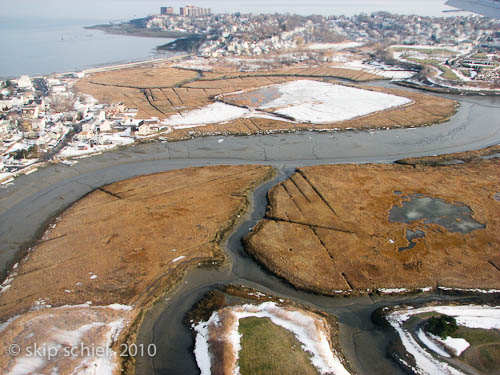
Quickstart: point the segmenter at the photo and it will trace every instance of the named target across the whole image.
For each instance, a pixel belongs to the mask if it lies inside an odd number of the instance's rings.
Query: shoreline
[[[176,39],[190,37],[195,35],[189,33],[178,31],[168,31],[148,30],[143,28],[139,28],[135,26],[129,24],[111,25],[102,24],[98,25],[87,26],[83,28],[89,30],[98,30],[103,31],[109,34],[141,37],[154,38]]]
[[[436,93],[445,94],[457,95],[464,96],[490,96],[494,97],[496,96],[500,96],[500,90],[487,90],[489,89],[479,90],[461,89],[449,87],[435,86],[430,86],[423,83],[419,84],[415,82],[406,81],[395,81],[395,84],[400,85],[398,86],[413,88],[419,90]]]

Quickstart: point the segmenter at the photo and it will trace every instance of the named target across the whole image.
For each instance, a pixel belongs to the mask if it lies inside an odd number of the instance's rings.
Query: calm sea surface
[[[0,17],[0,29],[2,53],[0,59],[0,77],[14,77],[24,74],[33,75],[80,70],[85,68],[114,63],[120,63],[172,55],[168,53],[157,54],[155,47],[166,42],[170,39],[147,38],[133,37],[107,34],[101,31],[84,29],[83,26],[93,25],[97,22],[79,21],[75,20],[69,21],[58,19],[20,19]]]
[[[156,0],[94,0],[78,1],[56,0],[3,0],[0,12],[0,77],[16,77],[22,74],[34,75],[79,70],[90,67],[169,56],[168,52],[159,56],[154,47],[168,42],[168,39],[147,38],[111,35],[95,30],[86,30],[82,27],[96,24],[141,17],[159,12],[159,7],[169,5],[177,8],[186,4],[185,0],[160,1]],[[450,8],[444,5],[445,0],[323,0],[311,2],[288,0],[256,0],[249,2],[238,0],[199,0],[191,3],[198,6],[209,7],[215,12],[246,12],[263,13],[286,12],[301,14],[346,15],[383,10],[395,13],[435,16],[443,15],[442,11]]]

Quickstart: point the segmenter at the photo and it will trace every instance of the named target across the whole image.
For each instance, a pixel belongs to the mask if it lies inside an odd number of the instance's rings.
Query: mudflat
[[[300,168],[292,177],[272,189],[269,194],[270,205],[266,216],[245,240],[247,250],[271,270],[299,288],[332,295],[339,293],[366,293],[378,290],[389,293],[398,288],[409,291],[432,287],[500,289],[500,159],[492,159],[447,166],[405,165],[337,165]]]

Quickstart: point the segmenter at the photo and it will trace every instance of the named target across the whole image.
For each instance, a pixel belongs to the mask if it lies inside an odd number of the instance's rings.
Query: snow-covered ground
[[[436,77],[427,77],[428,81],[437,86],[452,89],[456,89],[460,90],[464,92],[499,92],[500,89],[496,88],[486,88],[468,85],[468,81],[460,82],[459,80],[456,85],[450,84],[450,81],[440,79],[439,75]],[[420,84],[420,82],[416,81],[417,84]]]
[[[93,307],[87,304],[49,308],[29,312],[11,319],[1,327],[0,347],[6,348],[12,348],[12,344],[18,345],[19,351],[18,356],[10,356],[11,360],[0,363],[0,372],[7,375],[40,374],[54,374],[111,375],[116,373],[118,362],[116,353],[110,348],[126,324],[131,307],[117,304],[99,307]]]
[[[402,49],[419,50],[447,50],[453,52],[460,53],[464,53],[468,52],[471,48],[472,47],[466,47],[458,48],[457,46],[443,45],[392,45],[391,48]]]
[[[307,48],[311,50],[333,50],[338,51],[351,48],[359,47],[363,45],[365,43],[348,41],[347,42],[331,43],[316,43],[308,45]]]
[[[344,68],[354,70],[360,70],[369,73],[381,76],[385,78],[394,79],[407,79],[413,77],[416,73],[411,71],[396,69],[392,67],[385,65],[380,64],[376,65],[371,64],[367,64],[359,60],[352,60],[350,61],[344,61],[340,64],[333,65],[333,67],[340,68]]]
[[[245,116],[251,112],[247,109],[233,106],[218,102],[217,102],[195,110],[175,115],[172,116],[162,122],[162,124],[170,125],[175,129],[191,128],[193,127],[216,123],[220,123],[230,121]]]
[[[404,288],[378,288],[380,289],[376,289],[382,294],[399,294],[408,292],[408,289]]]
[[[262,109],[279,108],[274,112],[293,117],[299,122],[323,124],[346,120],[410,103],[410,99],[384,93],[315,81],[301,80],[276,86],[280,93],[280,97],[260,107]]]
[[[241,348],[240,341],[240,335],[238,331],[239,320],[248,317],[268,318],[275,324],[291,331],[302,345],[303,350],[311,354],[311,361],[321,374],[350,375],[331,347],[327,335],[328,329],[325,322],[318,317],[301,311],[287,309],[279,306],[273,302],[266,302],[259,305],[248,305],[236,306],[224,309],[224,312],[230,312],[234,322],[224,337],[218,337],[217,340],[223,340],[231,346],[236,359]],[[201,322],[194,326],[196,333],[195,356],[202,375],[209,375],[211,371],[211,358],[208,341],[211,327],[220,325],[220,317],[218,312],[214,312],[207,322]],[[239,369],[235,364],[232,374],[239,374]]]
[[[98,145],[91,147],[87,144],[82,144],[85,148],[81,150],[78,143],[70,144],[64,148],[58,155],[63,158],[75,157],[94,154],[113,149],[119,146],[128,145],[134,143],[134,139],[130,137],[123,137],[118,134],[111,134],[107,135],[102,135],[102,142],[110,142],[110,144]]]
[[[7,172],[3,172],[5,173],[0,173],[0,183],[3,183],[4,181],[10,181],[13,175],[13,173]],[[4,182],[6,183],[8,182]]]
[[[434,336],[430,335],[427,334],[424,330],[420,329],[419,329],[417,333],[418,338],[425,346],[433,351],[438,354],[444,357],[449,358],[450,356],[442,347],[435,342]]]
[[[463,375],[464,373],[435,357],[431,354],[430,350],[443,356],[444,349],[438,345],[424,333],[418,333],[418,337],[427,347],[425,348],[420,345],[410,332],[404,328],[404,323],[409,320],[412,316],[424,313],[435,312],[454,317],[459,325],[471,328],[494,329],[500,329],[500,307],[465,305],[463,306],[431,306],[419,308],[405,308],[400,310],[396,310],[387,316],[389,322],[397,332],[407,352],[413,355],[415,359],[417,367],[413,369],[417,374],[426,375],[442,374],[455,375]],[[457,352],[465,350],[468,343],[464,340],[451,339],[447,338],[444,344]]]
[[[460,356],[469,346],[470,348],[470,343],[465,340],[466,339],[460,338],[446,337],[445,339],[429,334],[429,335],[433,340],[441,345],[454,356]]]
[[[104,151],[110,150],[116,147],[116,145],[99,145],[92,147],[86,145],[87,148],[81,149],[76,145],[69,145],[65,147],[58,155],[63,158],[77,157],[80,156],[89,155],[97,153]]]

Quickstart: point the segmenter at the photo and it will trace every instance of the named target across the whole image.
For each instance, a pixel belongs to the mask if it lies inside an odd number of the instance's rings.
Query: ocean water
[[[23,74],[34,75],[81,70],[85,68],[117,63],[128,62],[173,55],[167,52],[159,54],[156,50],[156,46],[166,43],[172,39],[144,38],[108,34],[97,30],[85,30],[84,26],[96,24],[96,20],[71,20],[42,18],[26,19],[0,17],[0,33],[2,53],[0,59],[0,77],[16,77]]]
[[[34,75],[71,71],[108,64],[135,61],[172,55],[166,51],[159,55],[154,48],[161,44],[168,43],[168,39],[149,38],[111,35],[95,30],[85,30],[84,26],[142,17],[159,12],[160,6],[173,6],[177,11],[180,6],[186,5],[185,0],[164,1],[160,0],[43,0],[2,0],[0,11],[0,45],[2,49],[0,56],[0,77],[16,77],[23,74]],[[197,0],[192,5],[211,8],[213,12],[245,12],[262,13],[287,12],[300,14],[351,15],[363,12],[368,13],[381,10],[396,13],[435,16],[445,15],[441,11],[452,9],[444,4],[446,0],[322,0],[311,2],[291,0],[256,0],[249,2],[238,0]]]

